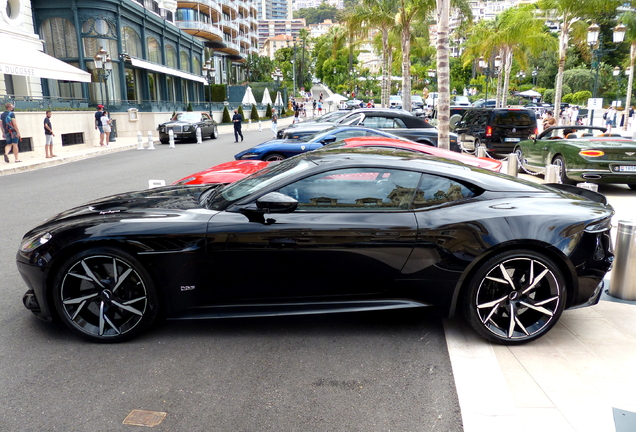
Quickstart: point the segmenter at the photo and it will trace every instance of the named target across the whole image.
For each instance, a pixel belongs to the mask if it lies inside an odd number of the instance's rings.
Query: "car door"
[[[217,301],[234,301],[245,298],[272,301],[283,299],[350,297],[369,295],[387,290],[398,277],[414,245],[417,229],[416,219],[410,207],[421,174],[403,170],[365,167],[327,171],[301,179],[276,190],[298,200],[298,208],[291,213],[265,215],[264,221],[251,221],[241,212],[223,212],[213,218],[209,235],[211,239],[227,235],[226,249],[210,251],[210,264],[216,270],[211,281]]]
[[[206,113],[202,113],[201,117],[202,125],[203,123],[202,130],[202,135],[205,137],[211,135],[213,131],[213,121],[211,117]]]

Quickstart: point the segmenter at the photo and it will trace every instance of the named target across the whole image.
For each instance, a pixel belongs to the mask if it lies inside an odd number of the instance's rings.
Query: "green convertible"
[[[515,148],[515,152],[523,169],[533,173],[545,174],[545,167],[550,164],[560,166],[560,182],[565,183],[587,182],[598,183],[610,183],[627,184],[631,189],[636,190],[636,141],[624,138],[619,134],[607,134],[605,127],[579,126],[559,126],[548,128],[535,138],[520,142]]]

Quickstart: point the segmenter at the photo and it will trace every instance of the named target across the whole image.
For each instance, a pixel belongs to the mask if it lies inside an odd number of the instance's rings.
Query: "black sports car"
[[[208,318],[339,312],[436,306],[448,316],[460,309],[477,332],[489,340],[511,344],[527,342],[544,335],[556,322],[564,309],[595,304],[600,297],[603,277],[612,264],[609,229],[613,211],[601,194],[565,185],[539,185],[500,174],[415,154],[355,148],[309,152],[273,165],[228,186],[173,186],[107,197],[58,214],[26,234],[17,255],[18,269],[29,288],[23,300],[26,307],[45,320],[57,317],[78,334],[98,342],[121,341],[140,333],[162,313],[171,318]]]
[[[169,132],[171,129],[175,140],[189,140],[196,141],[197,137],[196,132],[198,127],[200,129],[202,138],[209,137],[213,139],[217,139],[219,134],[216,121],[207,113],[203,112],[183,112],[175,115],[170,121],[160,124],[158,128],[161,143],[165,144],[169,143]]]

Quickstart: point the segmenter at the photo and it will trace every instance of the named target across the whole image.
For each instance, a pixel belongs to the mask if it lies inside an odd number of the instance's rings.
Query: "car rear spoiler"
[[[607,198],[603,195],[597,192],[571,185],[555,183],[548,183],[543,186],[547,186],[570,193],[583,197],[592,201],[606,205],[608,204]]]

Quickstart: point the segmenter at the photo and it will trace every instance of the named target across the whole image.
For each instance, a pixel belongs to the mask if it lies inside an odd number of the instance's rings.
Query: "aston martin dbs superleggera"
[[[26,234],[17,255],[18,269],[29,288],[23,300],[26,307],[44,320],[59,318],[76,333],[98,342],[116,342],[138,335],[162,314],[170,318],[207,318],[338,312],[435,306],[449,316],[460,310],[478,333],[489,340],[511,344],[527,342],[542,336],[556,323],[564,309],[596,304],[601,294],[603,276],[611,268],[610,221],[613,211],[601,194],[566,185],[540,185],[481,169],[413,153],[352,148],[310,152],[269,166],[230,185],[170,186],[103,198],[58,214]]]

